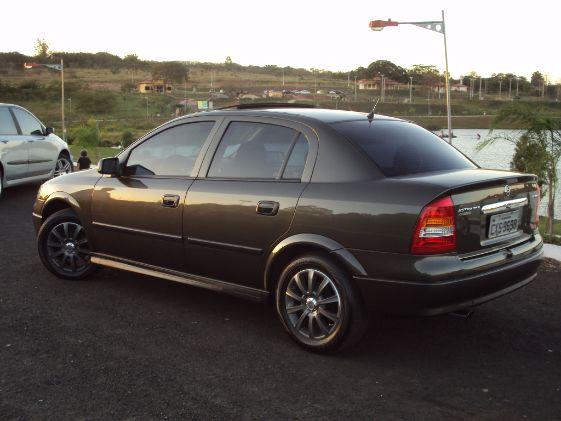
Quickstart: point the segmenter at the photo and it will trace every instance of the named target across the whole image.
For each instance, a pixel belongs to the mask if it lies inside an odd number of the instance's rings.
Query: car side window
[[[195,163],[204,143],[214,126],[214,122],[208,121],[183,124],[169,128],[151,137],[132,150],[127,161],[126,175],[154,176],[189,176],[194,168]]]
[[[282,177],[284,179],[296,180],[300,180],[302,176],[304,169],[308,153],[308,142],[303,134],[300,134],[297,139],[295,143],[285,168]]]
[[[14,107],[12,109],[20,127],[21,131],[23,135],[43,135],[43,129],[42,125],[36,118],[26,111],[19,108]]]
[[[252,122],[231,122],[221,140],[215,154],[208,173],[208,177],[220,178],[251,179],[279,179],[288,157],[298,139],[302,136],[300,132],[287,127],[271,124]],[[299,163],[294,161],[296,167]]]
[[[7,107],[0,107],[0,135],[16,135],[18,134],[16,126],[11,114]]]

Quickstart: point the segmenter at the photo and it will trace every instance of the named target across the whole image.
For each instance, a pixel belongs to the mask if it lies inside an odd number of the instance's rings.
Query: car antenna
[[[374,118],[376,107],[378,105],[379,99],[380,98],[378,98],[375,103],[373,108],[369,114],[367,116],[369,123],[373,123],[372,122]]]

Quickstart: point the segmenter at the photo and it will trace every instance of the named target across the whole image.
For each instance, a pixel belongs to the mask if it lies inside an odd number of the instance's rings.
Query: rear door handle
[[[162,196],[162,206],[165,207],[175,208],[178,207],[179,202],[180,198],[178,195],[168,194],[166,194]]]
[[[279,203],[274,201],[259,201],[256,208],[256,213],[269,216],[273,216],[277,214],[279,209]]]

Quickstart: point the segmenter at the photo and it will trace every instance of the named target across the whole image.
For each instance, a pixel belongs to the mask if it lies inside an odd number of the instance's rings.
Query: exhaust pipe
[[[465,320],[469,319],[472,316],[473,312],[472,310],[462,310],[460,311],[448,313],[449,316],[461,318]]]

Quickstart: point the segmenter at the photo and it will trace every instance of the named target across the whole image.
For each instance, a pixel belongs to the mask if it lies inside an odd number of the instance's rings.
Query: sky
[[[28,0],[3,2],[3,16],[19,16],[23,18],[3,19],[0,28],[0,51],[16,51],[33,55],[36,38],[44,38],[53,51],[86,52],[106,51],[121,56],[135,52],[141,59],[223,62],[228,55],[235,63],[258,65],[268,64],[339,71],[348,71],[380,59],[388,60],[407,68],[415,64],[432,64],[444,71],[444,51],[442,34],[406,25],[373,32],[368,28],[369,20],[390,18],[397,21],[440,20],[442,8],[445,12],[450,74],[456,78],[473,70],[485,77],[493,73],[510,72],[528,77],[537,69],[547,75],[551,82],[561,82],[561,56],[558,52],[558,31],[561,2],[541,0],[529,2],[474,0],[468,2],[455,0],[379,1],[252,0],[158,1],[80,0]]]

